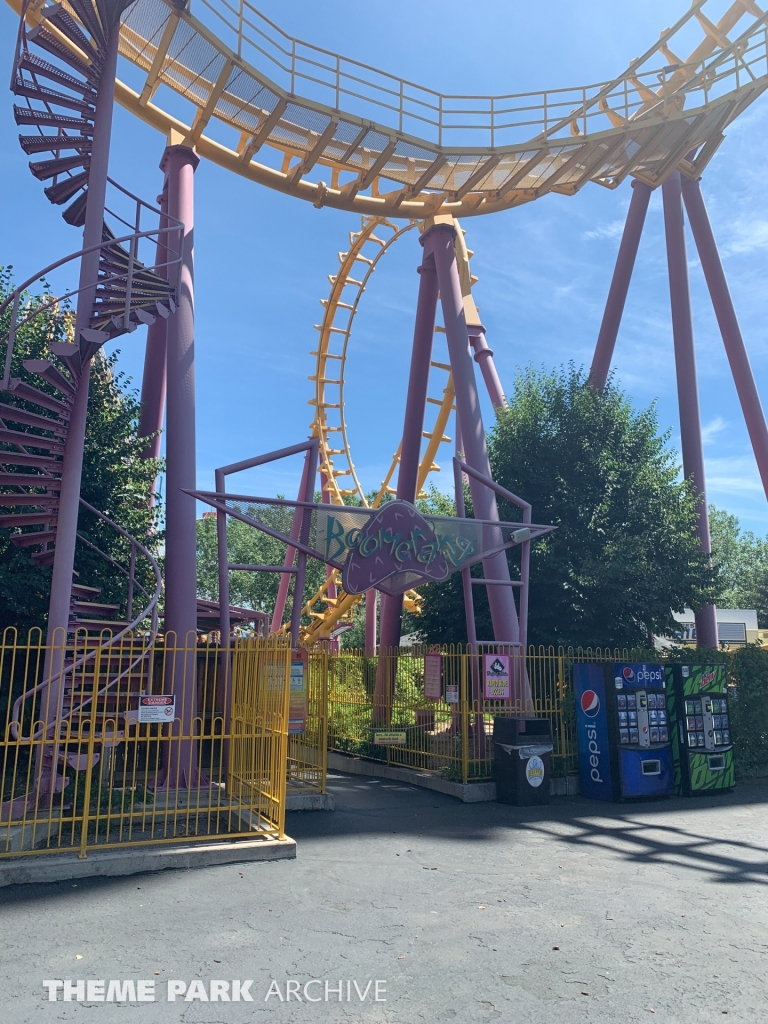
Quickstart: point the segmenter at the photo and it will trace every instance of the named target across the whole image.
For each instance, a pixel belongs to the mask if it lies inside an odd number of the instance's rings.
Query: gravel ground
[[[768,1019],[768,817],[768,783],[743,785],[726,797],[617,806],[561,798],[542,808],[519,809],[492,804],[463,805],[449,797],[386,780],[334,775],[330,780],[338,810],[288,815],[287,833],[298,840],[298,860],[0,889],[4,954],[0,971],[0,1005],[4,1022],[89,1021],[146,1024],[240,1024],[244,1022],[482,1022],[500,1020],[524,1024],[645,1021],[702,1024],[725,1019],[760,1024]],[[43,979],[154,980],[157,1001],[128,1003],[48,1000]],[[210,980],[245,983],[253,1001],[167,1000],[168,980],[180,981],[190,996],[211,995]]]

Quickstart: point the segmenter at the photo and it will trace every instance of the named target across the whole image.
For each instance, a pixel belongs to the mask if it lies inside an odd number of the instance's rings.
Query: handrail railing
[[[714,82],[744,73],[755,77],[749,65],[764,61],[760,76],[768,74],[768,49],[763,31],[768,15],[754,16],[745,5],[741,16],[754,17],[749,27],[727,46],[697,47],[686,62],[671,62],[670,41],[693,20],[700,20],[705,41],[710,37],[703,11],[709,0],[696,0],[658,40],[613,79],[584,86],[497,95],[446,94],[289,35],[246,0],[194,0],[188,11],[195,11],[217,29],[235,37],[230,47],[243,62],[252,56],[254,67],[271,78],[301,105],[303,96],[311,96],[310,105],[341,110],[343,100],[351,100],[357,114],[383,121],[388,127],[402,132],[405,120],[435,129],[438,137],[429,140],[442,146],[447,132],[488,132],[490,147],[499,144],[499,134],[508,129],[531,127],[531,137],[543,141],[582,119],[607,115],[600,105],[610,98],[618,101],[617,114],[627,121],[649,115],[648,92],[656,93],[654,107],[668,103],[671,94],[684,95],[693,90],[704,90],[706,103]],[[733,65],[723,72],[722,63],[731,58]],[[713,64],[720,72],[712,76]],[[648,65],[656,57],[658,66]]]
[[[174,249],[169,237],[174,234],[180,239],[183,226],[177,221],[169,225],[137,232],[104,241],[74,252],[54,262],[36,273],[14,289],[0,305],[0,318],[12,305],[11,322],[8,330],[0,339],[0,345],[7,344],[3,376],[0,389],[7,390],[9,384],[15,340],[17,330],[60,303],[78,295],[83,291],[93,288],[94,282],[70,290],[36,306],[19,320],[18,314],[21,297],[30,286],[55,270],[96,250],[109,250],[125,243],[131,244],[128,268],[124,274],[114,274],[107,277],[98,277],[97,286],[102,287],[125,280],[129,297],[135,267],[138,241],[144,238],[157,239],[164,235],[170,240],[165,243],[166,251],[174,256],[164,263],[155,264],[153,270],[167,270],[181,262],[180,246]]]
[[[136,551],[146,558],[154,575],[155,587],[148,604],[125,626],[108,640],[70,663],[49,678],[44,679],[22,694],[14,703],[10,721],[11,735],[20,742],[30,743],[43,737],[52,738],[54,731],[73,714],[77,713],[90,704],[94,697],[99,698],[133,670],[152,651],[157,636],[158,620],[158,604],[162,588],[162,577],[160,567],[151,552],[139,541],[97,509],[80,497],[80,505],[96,516],[131,543],[131,570],[127,571],[94,544],[86,540],[88,545],[129,576],[129,597],[132,601],[132,585],[137,585],[135,578],[135,557]],[[24,703],[35,694],[61,680],[69,674],[73,675],[86,664],[112,649],[148,617],[151,623],[149,637],[144,639],[140,652],[128,665],[106,683],[102,689],[94,691],[79,704],[64,712],[59,709],[53,721],[40,723],[28,736],[20,735],[21,716]],[[137,584],[145,595],[149,596],[143,585]]]

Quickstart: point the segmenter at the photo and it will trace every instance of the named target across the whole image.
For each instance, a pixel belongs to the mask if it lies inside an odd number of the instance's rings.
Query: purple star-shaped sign
[[[392,594],[398,594],[422,583],[444,580],[449,574],[448,564],[440,551],[439,542],[432,528],[413,506],[403,501],[392,501],[383,506],[368,522],[360,532],[359,541],[344,566],[342,580],[345,591],[351,594],[361,594],[373,587]]]

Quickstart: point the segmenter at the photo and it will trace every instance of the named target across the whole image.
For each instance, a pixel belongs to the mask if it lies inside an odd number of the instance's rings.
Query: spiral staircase
[[[174,290],[169,280],[180,226],[109,179],[122,201],[132,204],[130,220],[113,214],[128,230],[120,237],[104,222],[100,244],[77,251],[39,271],[12,292],[0,306],[6,365],[0,388],[0,527],[39,566],[54,562],[62,476],[73,404],[89,361],[108,341],[175,313]],[[95,728],[100,732],[92,749],[94,765],[109,747],[118,744],[138,703],[138,694],[147,689],[157,625],[161,578],[155,558],[140,541],[81,500],[88,510],[123,537],[131,553],[127,568],[79,533],[77,538],[108,560],[127,580],[127,601],[119,604],[101,601],[101,590],[75,577],[72,584],[68,630],[57,662],[51,645],[43,679],[16,699],[11,716],[11,732],[19,743],[38,744],[33,784],[25,794],[3,804],[2,819],[19,817],[44,795],[60,792],[69,784],[65,768],[84,769],[84,742]],[[27,30],[28,3],[22,12],[11,88],[20,102],[14,106],[15,122],[25,131],[18,137],[25,154],[37,157],[28,164],[52,204],[64,206],[63,220],[78,228],[85,224],[97,102],[106,49],[127,4],[120,0],[73,0],[36,8],[39,24]],[[86,317],[78,307],[79,336],[75,338],[69,321],[65,340],[49,341],[47,357],[23,360],[24,377],[11,376],[17,334],[39,317],[61,317],[70,304],[90,302]],[[61,267],[76,273],[79,262],[98,248],[98,278],[57,296],[47,295],[31,308],[26,289]],[[138,259],[139,245],[154,244],[166,260],[151,267]],[[137,557],[146,559],[149,571],[137,575]],[[148,215],[157,218],[158,227],[141,228]]]

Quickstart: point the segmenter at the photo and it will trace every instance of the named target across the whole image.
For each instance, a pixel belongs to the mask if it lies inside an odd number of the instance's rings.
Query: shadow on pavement
[[[614,805],[577,798],[553,798],[549,805],[521,808],[495,803],[463,804],[451,797],[400,782],[330,773],[329,788],[336,800],[335,813],[292,813],[287,816],[286,831],[300,843],[300,849],[326,839],[401,834],[440,840],[475,842],[514,840],[514,833],[527,831],[560,844],[611,851],[626,863],[669,863],[706,874],[712,881],[768,884],[768,832],[763,842],[752,842],[739,836],[733,825],[740,808],[754,808],[755,813],[747,827],[751,831],[762,822],[761,807],[768,803],[768,780],[745,784],[723,796]],[[692,820],[692,812],[707,812],[714,836]]]
[[[740,785],[733,793],[714,797],[616,805],[576,798],[553,798],[549,805],[521,808],[495,803],[464,804],[452,797],[401,782],[329,772],[328,785],[336,800],[335,812],[293,812],[286,815],[286,833],[299,842],[298,858],[312,862],[332,852],[335,839],[343,841],[351,862],[363,855],[353,843],[400,836],[431,841],[524,845],[529,853],[532,839],[572,849],[595,850],[629,864],[668,865],[697,873],[709,882],[768,885],[768,829],[764,812],[768,799],[768,779]],[[76,882],[18,885],[0,888],[0,905],[23,904],[40,900],[80,898],[85,892],[136,887],[142,876],[84,878]],[[295,862],[277,862],[290,872]]]

